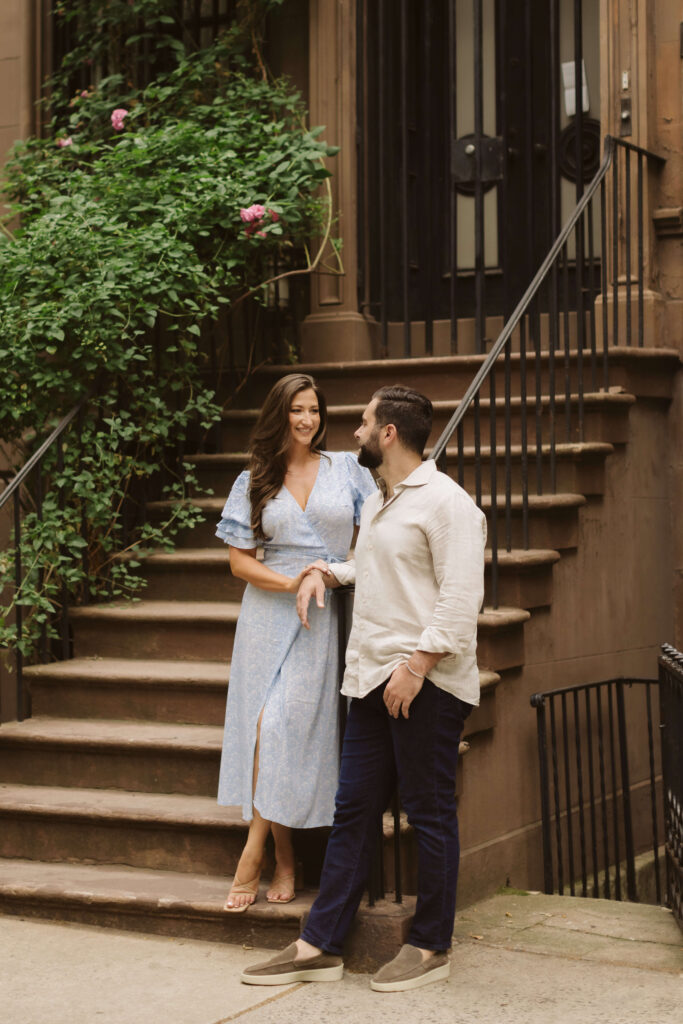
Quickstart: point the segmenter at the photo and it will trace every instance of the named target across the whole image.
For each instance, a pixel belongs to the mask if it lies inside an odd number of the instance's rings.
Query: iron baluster
[[[626,149],[625,154],[625,274],[626,328],[626,346],[632,346],[632,316],[631,303],[632,299],[631,264],[631,154]]]
[[[595,392],[597,388],[597,351],[595,313],[595,267],[594,244],[594,220],[593,201],[591,198],[587,211],[588,235],[588,302],[589,326],[591,381],[591,390]]]
[[[483,23],[482,0],[473,0],[474,96],[475,189],[474,194],[475,238],[475,344],[477,353],[483,353],[485,349],[485,300],[484,205],[482,178],[483,112]]]
[[[622,897],[621,886],[621,877],[619,868],[620,862],[619,823],[618,815],[616,759],[614,734],[613,683],[609,683],[607,691],[608,697],[608,721],[610,745],[610,765],[612,785],[612,815],[615,873],[614,883],[615,889],[615,898],[621,902]]]
[[[596,693],[598,720],[598,748],[600,771],[601,808],[604,872],[604,892],[606,900],[610,898],[609,853],[609,839],[608,816],[606,789],[605,748],[603,724],[601,690],[597,688]]]
[[[23,608],[21,603],[22,577],[23,573],[21,551],[21,520],[20,493],[18,489],[14,493],[13,499],[14,513],[15,569],[15,625],[17,642],[15,652],[16,688],[17,714],[18,721],[22,721],[24,717],[23,668],[23,656],[21,648],[23,635]]]
[[[618,286],[619,248],[618,238],[619,226],[618,166],[619,158],[617,149],[614,156],[612,182],[612,221],[613,236],[612,241],[612,264],[613,286],[612,290],[613,312],[613,345],[619,345],[618,325],[619,321],[618,308]]]
[[[605,180],[600,181],[600,219],[601,241],[601,286],[602,308],[602,347],[603,387],[606,392],[609,385],[608,362],[608,285],[607,264],[608,260],[607,243],[606,208],[607,197]]]
[[[578,691],[574,690],[573,696],[575,742],[576,756],[578,812],[579,822],[579,834],[582,892],[583,897],[587,895],[586,837],[585,828],[583,782],[583,771],[581,747],[581,731],[579,727],[580,716]]]
[[[529,485],[528,480],[528,455],[527,432],[527,382],[526,375],[527,371],[526,356],[526,319],[521,319],[520,324],[519,336],[520,352],[520,427],[521,435],[520,439],[521,447],[521,506],[522,528],[522,548],[529,549],[528,496]]]
[[[620,750],[623,815],[626,858],[627,890],[629,900],[635,902],[637,898],[635,876],[635,854],[634,850],[630,782],[624,700],[624,684],[620,680],[616,685],[616,697]]]
[[[401,229],[403,309],[403,349],[405,358],[411,356],[411,342],[409,260],[409,227],[408,222],[409,200],[409,140],[407,76],[404,72],[401,76],[401,186],[402,206]],[[405,69],[408,65],[408,45],[407,0],[401,0],[400,9],[400,33],[401,67]]]
[[[388,354],[387,266],[388,240],[387,236],[386,181],[387,120],[384,115],[386,100],[385,8],[386,0],[379,0],[378,64],[380,80],[379,95],[380,118],[379,123],[379,196],[380,250],[379,263],[380,285],[381,349],[382,357],[386,358]]]
[[[656,899],[661,905],[662,899],[660,869],[658,850],[659,846],[659,836],[657,810],[655,760],[651,692],[653,684],[649,682],[645,686],[648,739],[648,744],[650,787],[650,797],[652,824],[652,845],[654,864]]]
[[[551,749],[555,822],[556,855],[557,863],[557,877],[558,889],[561,893],[564,888],[563,853],[563,848],[561,822],[561,807],[559,777],[557,749],[558,750],[555,709],[555,702],[552,695],[549,700],[551,733]]]
[[[511,355],[509,346],[505,348],[504,363],[505,391],[504,413],[505,419],[505,545],[508,552],[512,549],[512,450],[511,409]]]
[[[457,134],[457,113],[456,90],[453,86],[449,90],[450,112],[450,154],[451,158],[450,177],[450,302],[450,354],[456,354],[458,350],[458,319],[457,315],[458,303],[458,196],[454,171],[452,153]],[[450,82],[455,84],[457,76],[457,51],[456,36],[457,16],[457,0],[449,0],[448,7],[449,67]]]
[[[569,757],[569,750],[566,693],[561,693],[562,721],[562,730],[564,761],[567,840],[567,856],[570,892],[573,897],[575,893],[574,846],[573,833],[571,783],[571,773]]]
[[[491,573],[490,578],[491,584],[490,601],[493,608],[498,608],[498,519],[497,508],[498,504],[497,483],[496,417],[496,401],[495,372],[489,376],[490,388],[490,488],[492,513],[489,532],[491,549]]]
[[[638,346],[643,348],[644,342],[644,275],[643,210],[643,153],[638,150],[637,157],[637,242],[638,250],[637,254],[638,276]]]
[[[599,897],[599,877],[595,804],[593,744],[592,715],[590,697],[590,690],[587,686],[585,690],[585,708],[587,732],[588,767],[589,789],[589,804],[591,835],[591,846],[593,870],[593,887],[592,894],[595,899]]]
[[[565,439],[568,443],[571,439],[571,391],[570,358],[569,286],[568,252],[565,244],[562,254],[563,300],[564,369],[564,392],[565,414]]]

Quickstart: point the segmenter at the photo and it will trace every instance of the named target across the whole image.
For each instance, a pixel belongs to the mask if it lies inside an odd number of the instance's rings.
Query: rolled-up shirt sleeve
[[[351,559],[345,562],[333,563],[328,563],[328,567],[335,578],[342,586],[352,585],[355,584],[356,570],[355,561]]]
[[[439,595],[429,624],[422,632],[416,649],[432,653],[458,654],[467,651],[476,635],[478,615],[484,598],[484,553],[486,538],[486,519],[480,509],[464,494],[454,493],[449,501],[439,503],[434,509],[426,529]]]

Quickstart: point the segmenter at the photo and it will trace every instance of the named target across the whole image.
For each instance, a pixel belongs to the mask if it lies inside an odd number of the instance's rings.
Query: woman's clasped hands
[[[321,558],[310,564],[297,577],[300,581],[297,591],[297,597],[296,604],[297,612],[302,624],[306,629],[310,629],[310,624],[308,618],[308,610],[311,599],[315,598],[317,608],[324,608],[325,578],[332,579],[332,574],[328,566]]]

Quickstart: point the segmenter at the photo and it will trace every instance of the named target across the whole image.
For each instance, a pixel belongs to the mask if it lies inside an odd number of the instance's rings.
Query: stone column
[[[372,322],[358,312],[357,289],[358,243],[357,233],[356,50],[356,0],[310,0],[309,41],[310,65],[310,124],[325,126],[324,138],[329,144],[339,146],[341,151],[327,162],[333,176],[331,180],[334,214],[339,217],[333,228],[334,234],[343,240],[342,256],[343,274],[337,274],[319,267],[311,281],[311,312],[302,325],[302,361],[307,362],[371,359]],[[334,254],[329,246],[322,259],[331,267],[336,265]]]

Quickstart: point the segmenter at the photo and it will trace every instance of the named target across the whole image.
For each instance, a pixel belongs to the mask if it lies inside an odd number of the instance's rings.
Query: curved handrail
[[[612,164],[618,145],[661,163],[665,162],[665,158],[630,143],[606,134],[604,155],[598,171],[582,196],[514,310],[482,365],[477,372],[454,413],[428,456],[438,462],[441,458],[455,431],[463,419],[472,401],[489,375],[494,365],[565,244],[600,186]]]

